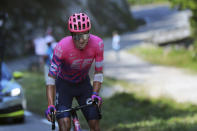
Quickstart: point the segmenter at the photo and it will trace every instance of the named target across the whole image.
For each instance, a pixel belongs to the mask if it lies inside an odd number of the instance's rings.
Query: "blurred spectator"
[[[119,52],[120,48],[120,43],[119,45],[120,39],[120,37],[117,31],[114,31],[112,34],[112,47],[116,54],[116,60],[120,60]]]
[[[55,39],[52,34],[52,28],[50,27],[49,26],[46,32],[45,40],[48,42],[51,42],[51,47],[54,49],[57,43]]]
[[[34,46],[35,54],[37,57],[37,65],[38,63],[37,67],[40,69],[38,70],[42,70],[44,65],[44,61],[43,56],[46,54],[47,46],[45,42],[45,38],[41,36],[37,36],[39,37],[36,37],[33,41]]]
[[[45,64],[44,67],[44,71],[45,81],[47,80],[49,69],[50,63],[52,59],[53,55],[53,50],[55,47],[57,42],[56,42],[54,37],[52,35],[52,29],[49,27],[46,32],[45,41],[45,42],[47,46],[46,54],[44,56],[44,60]]]
[[[46,39],[47,47],[46,55],[44,57],[45,65],[44,66],[44,70],[45,82],[47,80],[49,68],[51,60],[52,60],[53,54],[52,41],[49,40],[51,39]]]

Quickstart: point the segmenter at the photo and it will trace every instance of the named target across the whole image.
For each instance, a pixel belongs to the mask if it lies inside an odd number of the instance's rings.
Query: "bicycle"
[[[99,113],[99,119],[103,118],[102,117],[101,110],[98,106],[98,100],[94,100],[93,102],[90,98],[89,102],[88,100],[87,103],[84,105],[73,107],[70,108],[70,109],[59,111],[56,112],[56,114],[60,114],[64,112],[71,112],[72,123],[74,128],[74,131],[81,131],[81,129],[79,121],[77,114],[77,111],[81,109],[92,105],[97,106],[97,110]],[[55,130],[55,115],[54,111],[53,110],[51,115],[52,121],[51,121],[52,123],[52,130]]]

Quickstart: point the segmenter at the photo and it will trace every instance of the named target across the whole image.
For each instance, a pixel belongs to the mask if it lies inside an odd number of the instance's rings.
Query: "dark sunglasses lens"
[[[79,35],[76,35],[76,34],[72,36],[74,40],[79,40],[80,39]]]

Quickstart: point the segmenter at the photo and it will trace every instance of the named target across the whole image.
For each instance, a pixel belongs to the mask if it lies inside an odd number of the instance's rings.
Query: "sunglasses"
[[[88,33],[84,33],[86,34],[72,34],[72,38],[76,41],[80,40],[81,39],[85,40],[89,39],[90,34]]]

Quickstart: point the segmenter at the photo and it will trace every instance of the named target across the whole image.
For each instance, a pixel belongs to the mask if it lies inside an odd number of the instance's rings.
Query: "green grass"
[[[175,131],[196,130],[197,128],[196,123],[197,125],[197,107],[189,104],[179,104],[167,99],[158,99],[156,100],[147,98],[143,98],[137,97],[131,93],[119,93],[112,97],[112,98],[105,100],[105,104],[103,106],[103,119],[101,123],[103,130],[112,131],[144,131],[142,130],[149,131],[168,131],[172,130]]]
[[[24,77],[22,79],[21,83],[25,91],[25,93],[27,101],[27,109],[42,116],[44,116],[44,112],[47,106],[46,91],[46,90],[43,73],[29,72],[24,72]]]
[[[109,86],[113,89],[114,84],[118,84],[126,89],[126,92],[118,93],[113,96],[113,97],[103,100],[102,112],[103,116],[101,123],[101,129],[105,131],[165,131],[197,131],[197,106],[189,103],[180,104],[166,98],[154,99],[148,97],[142,93],[138,91],[136,93],[135,89],[138,88],[136,85],[130,84],[124,81],[120,81],[112,78],[104,78],[105,82],[104,82],[103,86]],[[45,87],[43,75],[42,73],[37,73],[25,72],[21,83],[26,91],[26,95],[28,104],[28,110],[33,111],[33,112],[44,116],[43,113],[47,106],[47,103],[45,93]],[[87,123],[80,112],[79,113],[80,123],[83,128],[88,129]],[[74,102],[76,106],[76,101],[74,101]]]
[[[152,4],[163,3],[167,3],[170,1],[168,0],[127,0],[130,5],[141,5]]]
[[[173,47],[166,49],[161,47],[151,46],[140,46],[133,48],[128,52],[133,53],[154,64],[157,64],[169,66],[173,66],[181,68],[184,68],[192,71],[197,72],[197,60],[194,56],[194,53],[195,52],[184,49],[176,49]]]

